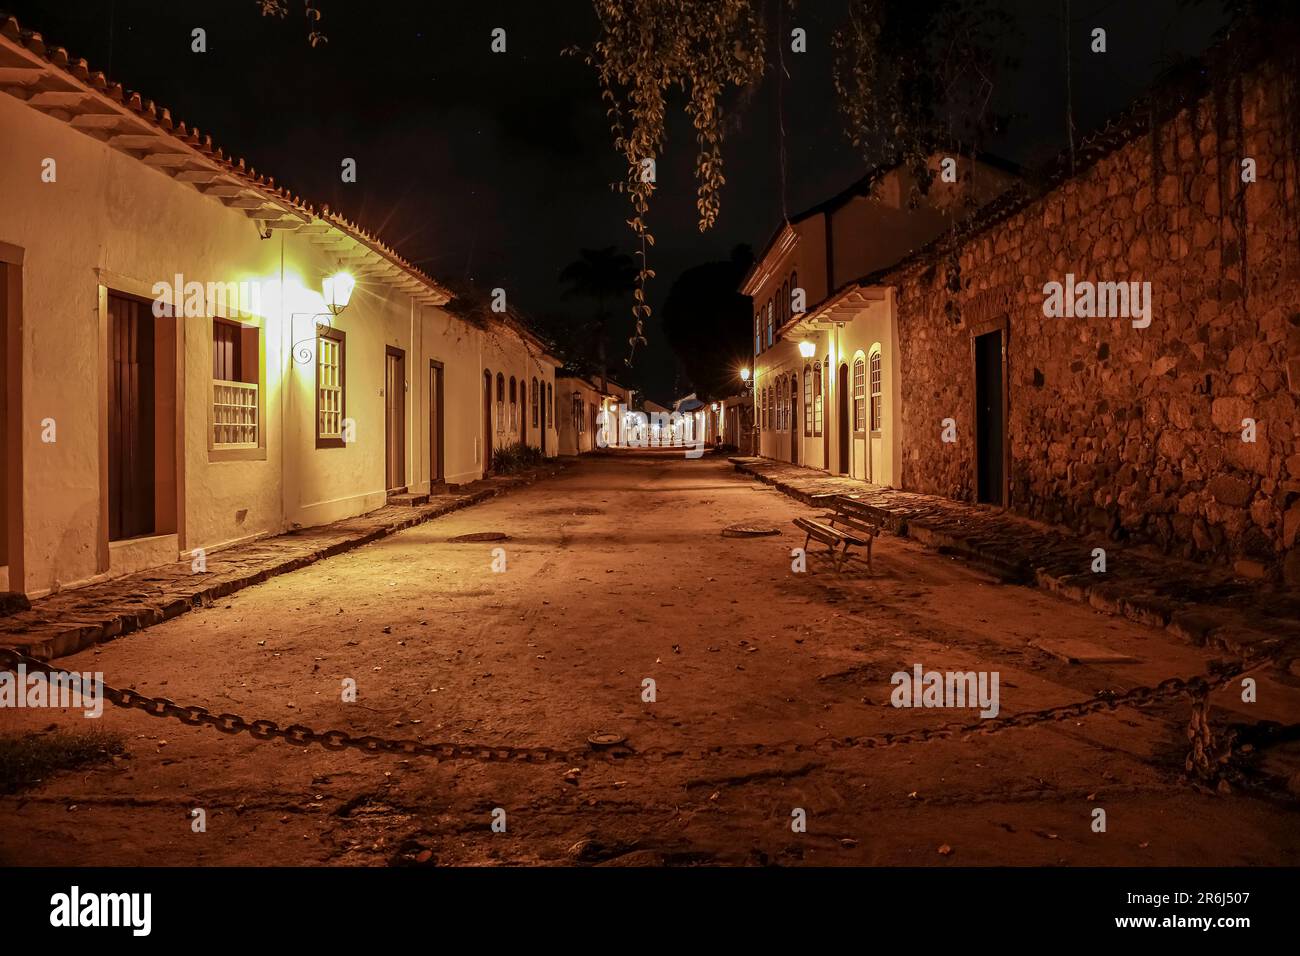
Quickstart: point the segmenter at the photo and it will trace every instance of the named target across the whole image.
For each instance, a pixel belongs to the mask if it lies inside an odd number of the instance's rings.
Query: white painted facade
[[[557,362],[534,337],[507,320],[474,323],[447,311],[448,292],[355,226],[312,208],[229,162],[155,112],[131,108],[0,34],[0,63],[11,83],[0,97],[0,332],[6,347],[0,361],[4,494],[0,589],[35,596],[173,562],[289,529],[361,514],[384,505],[390,489],[421,493],[463,483],[481,478],[486,469],[485,371],[526,382],[527,416],[512,427],[493,418],[492,428],[555,452],[559,440],[553,413],[533,427],[532,383],[551,400]],[[124,378],[109,331],[128,327],[112,317],[123,308],[137,316],[135,348],[151,350],[147,387],[149,410],[137,415],[152,464],[152,521],[142,506],[147,533],[114,536],[109,513],[121,496],[110,492],[111,434],[121,447],[121,397],[108,391]],[[254,302],[199,302],[198,315],[154,317],[152,303],[176,275],[201,283],[250,283],[259,293]],[[234,413],[216,382],[220,328],[238,338],[244,370]],[[342,385],[320,399],[322,351],[318,322],[337,330]],[[322,448],[319,404],[338,394],[352,434]],[[333,317],[322,295],[322,278],[343,270],[358,276],[349,305]],[[254,418],[256,428],[215,429],[214,417],[234,414]],[[243,438],[237,447],[215,441],[218,434]]]
[[[887,172],[871,190],[858,185],[781,225],[739,290],[752,298],[754,319],[753,403],[758,455],[858,478],[883,486],[897,486],[901,472],[900,383],[897,313],[893,289],[860,282],[928,241],[966,211],[968,196],[980,206],[1008,188],[1012,175],[987,163],[957,158],[957,182],[935,181],[919,206],[909,209],[910,179],[900,169]],[[935,156],[931,165],[938,171],[941,157]]]

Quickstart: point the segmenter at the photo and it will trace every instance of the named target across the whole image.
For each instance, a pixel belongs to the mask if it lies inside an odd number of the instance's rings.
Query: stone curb
[[[884,529],[896,535],[911,538],[927,548],[960,556],[993,571],[1007,582],[1034,587],[1088,605],[1101,612],[1164,630],[1184,642],[1238,656],[1261,653],[1272,647],[1287,646],[1286,659],[1300,649],[1300,620],[1265,616],[1266,620],[1225,604],[1184,604],[1159,594],[1150,586],[1122,579],[1097,581],[1096,576],[1073,570],[1088,565],[1083,555],[1091,555],[1091,545],[1082,539],[1070,539],[1059,533],[1043,533],[1054,542],[1044,565],[995,550],[995,542],[985,542],[950,527],[961,521],[951,513],[973,506],[938,499],[929,516],[919,504],[929,496],[901,492],[918,504],[890,507],[881,500],[895,492],[881,491],[868,506]],[[751,476],[802,503],[816,506],[819,493],[807,490],[820,479],[811,476],[803,481],[790,481],[762,470],[767,461],[733,456],[728,459],[738,471]],[[1233,596],[1248,600],[1253,592],[1245,585],[1234,588]],[[773,467],[798,467],[772,462]]]
[[[30,610],[0,621],[0,627],[16,621],[20,626],[0,631],[0,646],[12,647],[43,661],[73,654],[98,644],[166,621],[279,575],[289,573],[352,550],[540,480],[558,475],[567,466],[567,462],[530,475],[499,478],[499,485],[470,492],[451,501],[419,506],[378,526],[349,531],[347,527],[374,521],[374,512],[322,526],[292,531],[250,543],[247,547],[251,553],[280,545],[287,553],[254,566],[231,571],[186,575],[173,584],[162,586],[162,594],[134,604],[125,594],[116,605],[111,597],[106,603],[71,612],[66,619],[47,622],[39,619],[42,601],[36,601]],[[326,537],[332,528],[340,528],[341,538],[305,551],[292,548],[293,539],[302,533]],[[239,556],[239,547],[217,555],[216,561]],[[128,585],[133,575],[104,583]],[[168,570],[164,567],[140,573],[161,574]],[[38,618],[24,628],[22,618]],[[201,579],[191,584],[184,580],[192,577]]]

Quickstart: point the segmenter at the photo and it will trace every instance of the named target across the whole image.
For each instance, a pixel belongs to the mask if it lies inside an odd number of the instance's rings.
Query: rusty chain
[[[250,720],[233,713],[214,714],[200,705],[180,705],[167,698],[144,695],[136,691],[103,685],[103,696],[118,707],[139,709],[151,716],[175,719],[190,726],[210,726],[225,734],[247,733],[258,740],[282,739],[297,746],[315,744],[330,750],[356,749],[369,754],[391,753],[433,758],[438,761],[466,759],[487,762],[546,763],[550,762],[577,763],[596,757],[632,757],[653,761],[715,757],[758,757],[813,753],[826,754],[847,748],[882,749],[957,737],[989,736],[1012,729],[1076,719],[1122,707],[1141,707],[1169,698],[1185,696],[1192,700],[1192,716],[1186,733],[1192,748],[1186,759],[1186,769],[1205,778],[1213,776],[1216,766],[1228,760],[1227,754],[1217,749],[1208,718],[1209,694],[1251,670],[1272,662],[1271,656],[1214,668],[1207,674],[1187,678],[1171,677],[1152,687],[1141,686],[1119,693],[1104,691],[1087,700],[965,724],[957,723],[896,733],[844,737],[828,736],[811,743],[741,744],[689,749],[651,748],[637,750],[623,743],[610,748],[592,743],[583,748],[415,741],[368,735],[354,736],[343,730],[318,731],[299,723],[285,727],[269,719]],[[47,675],[71,674],[16,650],[0,646],[0,670],[15,670],[18,664]]]

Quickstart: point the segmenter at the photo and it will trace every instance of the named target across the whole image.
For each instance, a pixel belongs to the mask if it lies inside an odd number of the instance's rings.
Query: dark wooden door
[[[109,351],[108,383],[109,507],[109,539],[118,540],[151,534],[155,527],[155,332],[152,314],[146,303],[109,293],[107,298]]]
[[[849,368],[847,364],[840,364],[836,383],[838,400],[837,405],[837,426],[839,451],[838,470],[840,474],[849,474],[851,466],[850,447],[849,393],[851,386],[849,379]]]
[[[544,456],[547,451],[547,415],[546,386],[544,380],[540,386],[539,394],[540,414],[540,447]]]
[[[975,343],[976,399],[977,483],[978,500],[984,503],[1003,504],[1005,483],[1004,466],[1005,445],[1004,362],[1003,336],[1000,330],[977,336]]]
[[[790,378],[790,423],[791,461],[794,465],[799,463],[799,440],[801,424],[800,394],[797,375]]]
[[[405,385],[404,352],[391,346],[386,348],[386,382],[385,386],[386,408],[386,486],[390,491],[405,488]]]
[[[445,481],[444,461],[443,367],[441,363],[431,360],[430,365],[429,398],[430,448],[430,469],[431,483]]]
[[[8,486],[11,461],[8,431],[8,363],[7,344],[9,331],[7,275],[8,268],[5,262],[0,261],[0,567],[7,566],[9,562],[8,557],[9,526],[8,519]],[[21,586],[15,581],[11,581],[11,588],[21,591]]]
[[[493,399],[492,378],[490,371],[485,370],[484,375],[483,408],[483,471],[485,475],[490,474],[493,454],[492,441],[492,403]]]

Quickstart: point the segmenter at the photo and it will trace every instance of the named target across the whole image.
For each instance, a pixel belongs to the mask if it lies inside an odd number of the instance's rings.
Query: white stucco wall
[[[342,448],[315,448],[314,315],[323,312],[320,279],[339,268],[338,259],[308,237],[281,230],[262,240],[253,221],[244,214],[8,96],[0,96],[0,240],[23,249],[24,580],[8,585],[33,595],[168,561],[189,560],[188,553],[372,510],[385,502],[385,345],[401,348],[406,354],[406,483],[412,491],[428,491],[430,471],[428,404],[430,358],[444,363],[445,480],[454,485],[481,477],[482,368],[508,366],[507,374],[553,382],[554,360],[532,356],[517,335],[499,330],[487,332],[375,280],[360,279],[350,305],[332,324],[345,332],[346,416],[356,422],[356,441]],[[107,370],[100,358],[101,287],[151,298],[154,284],[179,274],[200,282],[261,281],[262,360],[266,364],[262,422],[265,450],[262,460],[214,461],[207,444],[212,371],[212,322],[208,317],[178,319],[181,489],[175,538],[105,547],[108,532],[101,519],[101,414],[106,404]],[[57,442],[42,443],[39,422],[47,417],[57,421]],[[40,181],[45,158],[56,161],[56,182]],[[293,360],[294,346],[304,351],[305,362]]]

